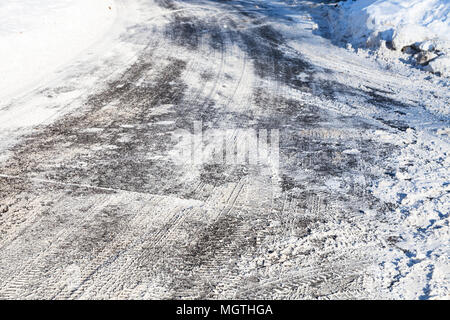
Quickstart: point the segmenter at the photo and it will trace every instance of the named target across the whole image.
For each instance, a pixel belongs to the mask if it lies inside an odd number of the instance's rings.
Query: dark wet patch
[[[325,97],[332,100],[336,98],[336,95],[343,96],[354,97],[380,108],[384,111],[404,110],[414,106],[410,103],[399,101],[389,96],[393,93],[384,90],[367,87],[370,90],[365,90],[349,86],[335,81],[325,80],[321,80],[316,83],[317,85],[314,89],[314,93]]]
[[[187,47],[192,50],[197,50],[200,42],[201,33],[198,31],[201,26],[201,22],[192,17],[186,17],[180,14],[173,14],[173,21],[169,23],[166,27],[165,33],[168,38],[179,45]]]
[[[411,127],[403,121],[397,120],[390,120],[377,117],[376,120],[378,120],[384,124],[390,127],[398,130],[403,132],[407,132],[405,131]]]
[[[295,78],[299,73],[312,74],[311,65],[300,57],[289,56],[285,54],[280,46],[282,42],[282,37],[268,26],[263,26],[251,32],[242,32],[240,35],[245,45],[244,49],[252,59],[255,66],[255,72],[259,77],[272,79],[276,81],[280,81],[289,86],[294,86],[300,89],[304,89],[308,88],[308,82],[299,80]]]
[[[374,90],[367,92],[370,98],[366,101],[381,108],[387,111],[391,111],[393,109],[398,108],[403,109],[407,109],[411,107],[411,105],[407,103],[399,101],[395,99],[388,96],[385,92],[378,90]]]

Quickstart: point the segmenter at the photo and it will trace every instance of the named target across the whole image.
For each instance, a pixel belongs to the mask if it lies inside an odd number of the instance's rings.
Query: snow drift
[[[331,30],[335,40],[346,43],[354,48],[389,49],[405,53],[411,55],[411,61],[429,71],[440,74],[450,75],[450,63],[449,59],[450,45],[450,1],[446,0],[363,0],[349,1],[340,3],[330,15]]]

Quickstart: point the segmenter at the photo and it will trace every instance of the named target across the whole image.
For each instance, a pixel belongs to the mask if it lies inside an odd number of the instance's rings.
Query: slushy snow
[[[450,51],[450,1],[446,0],[363,0],[340,2],[337,7],[330,11],[330,21],[332,37],[337,41],[345,44],[349,47],[374,49],[380,51],[386,51],[390,49],[408,55],[406,59],[418,66],[428,71],[446,76],[450,75],[450,61],[449,57]],[[405,60],[404,56],[400,58]]]
[[[114,21],[116,14],[113,0],[1,0],[0,5],[0,50],[1,54],[0,67],[0,99],[5,100],[7,96],[22,94],[30,87],[42,81],[59,67],[70,61],[83,51],[102,37]]]

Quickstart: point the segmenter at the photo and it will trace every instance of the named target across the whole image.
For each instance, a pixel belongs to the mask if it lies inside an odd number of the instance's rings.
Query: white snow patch
[[[398,207],[392,217],[393,221],[392,225],[398,225],[396,237],[398,241],[396,245],[404,254],[392,251],[381,259],[379,263],[380,273],[389,279],[389,274],[394,274],[396,281],[390,285],[392,294],[397,298],[414,299],[444,299],[448,297],[449,291],[449,281],[448,271],[450,267],[449,259],[450,253],[449,249],[450,239],[448,230],[450,206],[450,160],[448,156],[450,152],[450,147],[449,143],[424,131],[417,132],[408,129],[403,140],[407,145],[397,157],[395,178],[379,181],[373,190],[374,195],[385,202],[397,203]]]
[[[360,151],[356,149],[347,149],[349,150],[344,150],[343,153],[346,154],[355,155],[360,154]]]
[[[450,56],[446,55],[443,55],[429,62],[429,63],[424,69],[431,72],[435,73],[439,73],[445,75],[450,75]]]
[[[0,4],[0,72],[0,98],[19,94],[74,58],[84,50],[89,47],[106,32],[112,24],[116,16],[114,0],[2,0]]]

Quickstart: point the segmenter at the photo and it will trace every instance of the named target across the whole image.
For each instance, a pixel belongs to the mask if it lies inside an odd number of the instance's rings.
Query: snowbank
[[[115,18],[116,13],[113,0],[2,0],[0,4],[0,98],[4,99],[10,95],[21,93],[28,87],[37,84],[47,75],[71,60],[101,37],[108,30]]]
[[[330,17],[330,22],[333,36],[337,41],[348,43],[348,47],[360,48],[383,49],[389,48],[396,51],[400,51],[411,56],[411,62],[424,67],[428,71],[445,75],[450,75],[448,56],[450,52],[450,1],[446,0],[362,0],[352,1],[348,0],[340,3]]]

